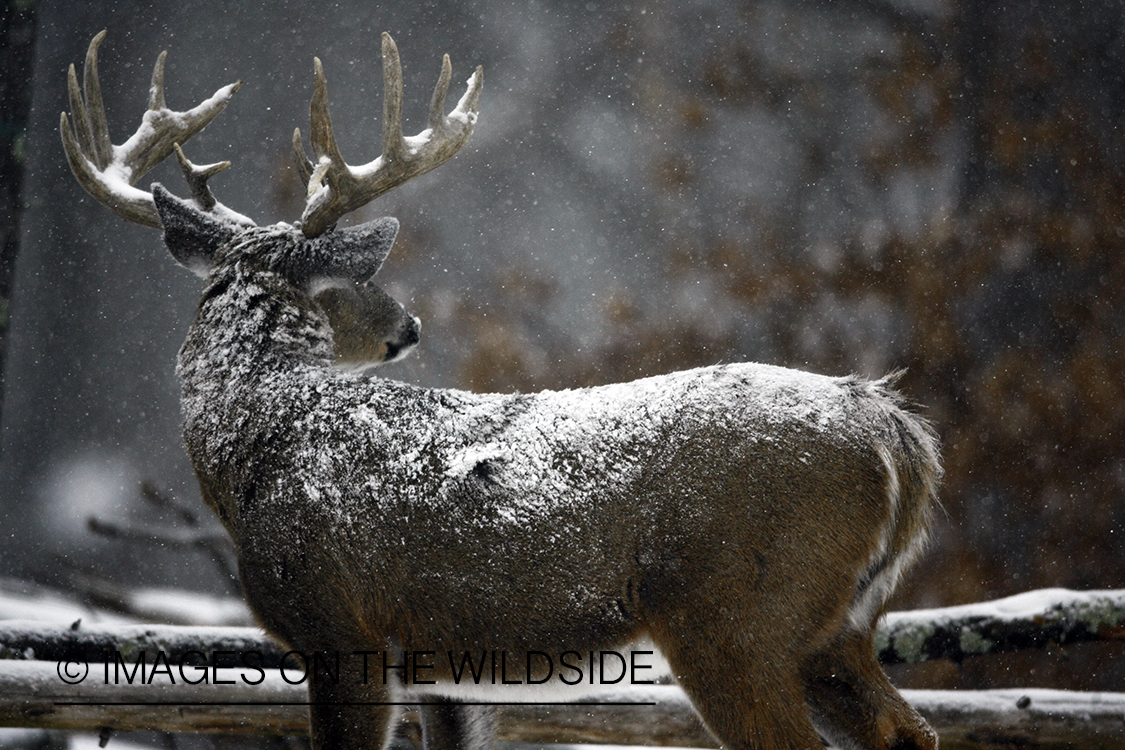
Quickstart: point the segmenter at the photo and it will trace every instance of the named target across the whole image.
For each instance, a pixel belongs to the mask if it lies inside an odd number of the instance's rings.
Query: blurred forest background
[[[425,385],[507,391],[592,385],[722,362],[756,360],[826,373],[875,375],[906,367],[901,385],[942,433],[947,476],[932,546],[894,601],[896,609],[966,603],[1042,587],[1121,588],[1125,579],[1125,4],[1108,0],[797,0],[653,2],[450,0],[443,2],[228,2],[41,1],[26,130],[6,124],[4,165],[22,166],[22,204],[6,360],[0,467],[0,575],[61,585],[75,567],[123,582],[220,589],[208,567],[187,553],[123,545],[90,535],[84,519],[142,517],[136,486],[144,478],[193,503],[198,496],[180,441],[174,359],[198,298],[198,281],[170,261],[155,232],[124,224],[79,191],[66,167],[56,128],[66,101],[65,66],[81,63],[90,37],[107,27],[100,68],[113,139],[119,143],[134,131],[145,105],[151,65],[166,47],[168,102],[184,110],[236,78],[245,82],[227,111],[185,150],[198,163],[231,158],[235,166],[212,182],[219,199],[263,223],[297,218],[303,191],[288,161],[292,127],[306,128],[313,54],[324,59],[340,148],[353,164],[377,155],[381,96],[378,33],[394,34],[405,64],[407,133],[420,130],[443,51],[451,54],[456,82],[482,63],[486,87],[477,131],[462,155],[355,216],[396,215],[404,229],[381,278],[386,288],[425,321],[420,351],[380,374]],[[894,671],[908,687],[1050,687],[1122,691],[1125,666],[1119,647],[1087,646]],[[155,178],[178,189],[176,169],[162,167]]]

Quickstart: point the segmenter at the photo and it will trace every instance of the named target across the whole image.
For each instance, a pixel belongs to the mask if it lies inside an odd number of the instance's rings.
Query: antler
[[[74,65],[69,66],[69,97],[74,119],[73,130],[65,112],[61,113],[60,126],[63,144],[71,168],[82,187],[97,200],[128,221],[159,229],[161,225],[151,193],[132,187],[138,180],[175,150],[194,197],[205,210],[212,210],[217,205],[205,183],[209,177],[230,165],[228,161],[199,167],[194,165],[183,156],[179,146],[205,127],[222,111],[241,83],[237,82],[219,89],[213,96],[186,112],[171,111],[166,105],[164,91],[164,68],[167,52],[160,53],[154,68],[147,110],[137,131],[120,146],[111,144],[97,70],[97,49],[107,32],[103,30],[92,39],[87,52],[84,68],[84,91],[79,86]],[[226,216],[237,221],[246,219],[228,211]]]
[[[468,83],[466,92],[448,117],[444,113],[446,95],[451,76],[451,67],[448,55],[444,55],[441,73],[432,97],[427,128],[414,137],[403,137],[401,120],[403,93],[401,66],[397,47],[388,33],[382,33],[382,46],[384,81],[383,154],[368,164],[352,168],[344,162],[333,135],[328,105],[327,85],[320,59],[314,59],[315,89],[310,107],[311,129],[310,139],[317,162],[310,160],[304,151],[299,128],[294,131],[293,144],[299,168],[308,186],[308,197],[302,217],[302,230],[307,237],[315,237],[325,232],[341,217],[411,179],[435,168],[455,155],[467,141],[476,122],[483,77],[482,68],[478,67]]]

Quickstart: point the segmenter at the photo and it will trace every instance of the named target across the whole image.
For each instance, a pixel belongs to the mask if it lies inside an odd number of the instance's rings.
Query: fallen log
[[[971,656],[1097,640],[1125,640],[1125,590],[1114,590],[1079,592],[1063,589],[1045,589],[1032,591],[992,601],[942,608],[889,613],[876,632],[876,652],[882,664],[915,663],[942,658],[960,661]]]
[[[82,681],[69,672],[70,685],[60,677],[57,663],[9,660],[0,662],[0,726],[98,731],[102,729],[300,735],[308,733],[307,691],[297,675],[284,676],[280,670],[219,670],[220,683],[170,684],[164,673],[146,683],[106,682],[94,666]],[[940,735],[943,748],[1125,748],[1125,693],[1083,693],[1033,689],[982,691],[903,691],[904,696],[930,721]],[[498,738],[505,741],[694,747],[716,747],[680,689],[674,686],[634,686],[617,691],[605,691],[573,703],[498,705]],[[416,713],[405,705],[403,722],[416,722]]]
[[[1062,589],[1033,591],[993,601],[952,607],[890,613],[876,631],[876,651],[883,664],[912,663],[944,658],[960,661],[970,656],[1094,640],[1117,640],[1125,638],[1125,590],[1078,592]],[[0,658],[99,661],[112,659],[115,651],[127,657],[143,650],[164,652],[177,660],[188,651],[214,651],[259,652],[266,668],[276,668],[286,650],[257,628],[100,624],[64,624],[27,620],[0,621]]]

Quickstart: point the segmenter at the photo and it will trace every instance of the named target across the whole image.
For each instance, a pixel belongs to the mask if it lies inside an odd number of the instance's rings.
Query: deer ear
[[[177,262],[202,277],[206,277],[215,263],[215,258],[219,249],[233,237],[236,231],[230,224],[171,194],[158,183],[153,183],[152,194],[159,218],[163,227],[165,244]]]
[[[394,217],[383,217],[360,225],[327,233],[310,241],[317,260],[317,275],[350,279],[362,284],[375,275],[387,257],[394,243],[400,224]]]

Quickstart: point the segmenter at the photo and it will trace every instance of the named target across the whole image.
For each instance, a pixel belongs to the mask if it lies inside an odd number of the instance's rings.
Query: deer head
[[[424,736],[428,747],[477,748],[486,744],[488,723],[461,699],[569,694],[593,684],[594,655],[654,641],[704,721],[726,748],[822,748],[817,730],[842,747],[935,750],[936,735],[890,684],[873,656],[872,629],[905,567],[921,548],[941,471],[935,436],[892,389],[893,379],[834,378],[750,363],[703,368],[599,388],[510,395],[427,389],[332,369],[333,358],[348,366],[392,358],[417,340],[417,322],[368,284],[393,244],[397,223],[385,218],[346,230],[333,227],[343,214],[449,158],[466,142],[475,120],[481,82],[479,69],[452,114],[444,115],[448,57],[433,97],[427,130],[409,139],[401,136],[401,81],[395,44],[384,34],[384,154],[362,168],[345,165],[332,136],[323,71],[317,62],[310,159],[293,136],[309,195],[300,223],[260,227],[215,201],[205,180],[226,165],[194,166],[176,146],[218,114],[237,85],[226,87],[194,110],[174,114],[163,104],[161,55],[143,127],[121,147],[109,143],[96,81],[96,37],[88,57],[84,97],[71,73],[73,127],[62,117],[63,138],[72,167],[87,191],[129,220],[160,228],[175,259],[208,282],[179,357],[185,438],[203,495],[234,539],[246,599],[266,629],[298,650],[336,654],[336,677],[309,681],[313,750],[384,750],[398,700],[424,698]],[[190,185],[191,200],[178,199],[156,184],[150,194],[130,187],[145,171],[174,149]],[[514,686],[503,664],[528,666]]]
[[[396,45],[387,33],[382,38],[385,90],[382,155],[361,167],[348,166],[340,153],[332,131],[326,80],[320,60],[314,58],[315,88],[310,108],[313,160],[306,155],[299,128],[293,133],[293,148],[308,194],[302,217],[294,224],[260,228],[250,219],[216,201],[206,181],[230,165],[230,161],[200,166],[188,161],[180,146],[221,113],[241,83],[227,85],[191,110],[176,113],[165,102],[164,79],[166,52],[159,55],[152,77],[149,106],[136,133],[119,146],[111,144],[97,71],[97,50],[105,35],[103,30],[89,44],[84,71],[84,87],[80,87],[73,64],[68,77],[73,124],[64,111],[59,125],[68,162],[84,190],[127,221],[163,230],[166,245],[177,262],[206,279],[220,263],[254,256],[310,293],[328,319],[335,334],[335,357],[342,367],[357,369],[399,358],[418,342],[419,322],[371,281],[393,246],[399,224],[392,218],[381,218],[356,227],[336,230],[338,219],[454,156],[466,144],[475,123],[482,83],[481,68],[475,72],[462,99],[448,116],[444,110],[452,68],[446,55],[432,99],[426,129],[414,137],[403,137],[401,125],[403,91],[401,66]],[[174,150],[190,190],[191,200],[179,199],[156,183],[148,193],[133,186]],[[248,239],[256,235],[269,239],[259,248]]]

